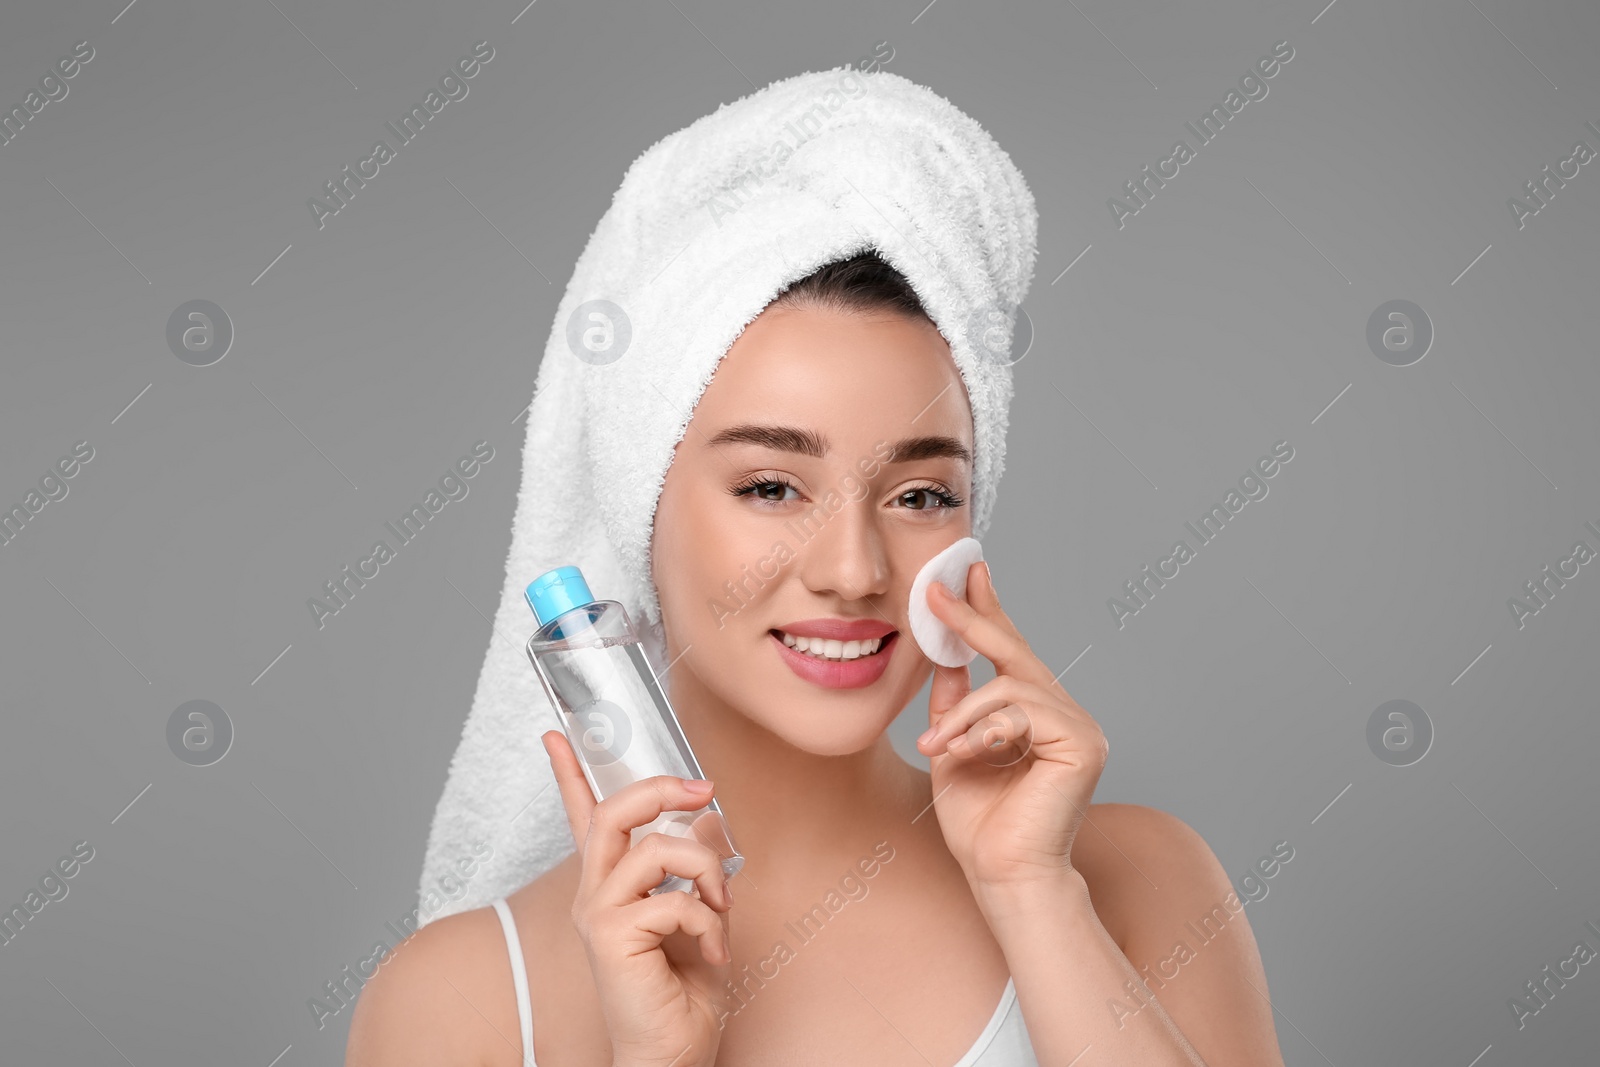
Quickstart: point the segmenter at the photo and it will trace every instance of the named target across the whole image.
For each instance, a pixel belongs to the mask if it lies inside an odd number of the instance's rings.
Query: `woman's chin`
[[[816,756],[849,756],[871,748],[886,731],[896,715],[876,702],[862,701],[859,707],[849,708],[839,706],[822,710],[814,703],[762,700],[758,712],[748,715],[752,720],[792,747]]]

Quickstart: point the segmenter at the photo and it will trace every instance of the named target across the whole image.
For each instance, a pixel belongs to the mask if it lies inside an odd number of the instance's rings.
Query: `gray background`
[[[1600,123],[1600,7],[1498,0],[1018,4],[666,4],[343,2],[10,4],[0,16],[0,105],[9,108],[83,38],[97,54],[1,153],[0,504],[10,507],[79,439],[96,455],[0,555],[5,745],[0,750],[0,903],[9,909],[79,839],[96,855],[0,955],[0,1059],[59,1064],[339,1064],[349,1011],[318,1032],[306,1002],[413,904],[426,832],[487,646],[519,476],[522,410],[565,278],[631,160],[657,138],[774,79],[895,50],[887,68],[930,86],[986,125],[1028,178],[1042,209],[1038,275],[1026,305],[1038,336],[1018,370],[1010,455],[987,552],[1010,613],[1102,724],[1114,753],[1096,797],[1159,806],[1196,826],[1236,878],[1281,839],[1296,853],[1247,913],[1260,941],[1289,1063],[1569,1064],[1596,1060],[1600,975],[1592,964],[1519,1032],[1506,1002],[1600,921],[1595,772],[1600,565],[1591,564],[1520,630],[1505,602],[1599,523],[1594,312],[1600,162],[1591,163],[1519,232],[1505,201]],[[304,604],[481,438],[497,450],[470,489],[319,632]],[[1269,488],[1121,630],[1105,604],[1281,439],[1296,450]],[[320,232],[304,204],[483,38],[496,58]],[[1296,55],[1229,127],[1119,231],[1105,203],[1284,38]],[[201,297],[224,307],[238,335],[225,359],[202,369],[179,362],[164,339],[172,310]],[[1379,361],[1365,341],[1368,315],[1392,298],[1417,302],[1437,331],[1428,356],[1404,369]],[[167,748],[168,716],[194,698],[222,705],[237,734],[222,762],[194,768]],[[1436,735],[1422,762],[1391,767],[1365,741],[1374,708],[1403,697],[1425,709]],[[906,755],[926,716],[919,697],[894,729]]]

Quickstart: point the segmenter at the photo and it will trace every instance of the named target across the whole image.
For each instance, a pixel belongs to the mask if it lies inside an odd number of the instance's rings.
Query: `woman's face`
[[[888,311],[852,312],[806,307],[769,308],[750,323],[717,367],[669,467],[654,519],[651,569],[661,602],[675,698],[709,696],[805,751],[832,756],[859,751],[872,744],[920,688],[931,666],[910,636],[907,607],[910,585],[924,562],[971,531],[972,421],[966,393],[946,342],[930,322]]]

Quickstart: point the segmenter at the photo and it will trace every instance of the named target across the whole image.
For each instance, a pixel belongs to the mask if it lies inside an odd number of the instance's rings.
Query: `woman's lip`
[[[846,661],[829,661],[802,652],[788,646],[774,632],[768,631],[768,637],[782,659],[802,679],[825,688],[842,689],[869,686],[882,676],[897,644],[898,630],[883,638],[879,650],[873,654]]]
[[[776,628],[792,635],[844,641],[882,638],[894,632],[895,628],[886,621],[866,619],[818,618],[794,622]]]

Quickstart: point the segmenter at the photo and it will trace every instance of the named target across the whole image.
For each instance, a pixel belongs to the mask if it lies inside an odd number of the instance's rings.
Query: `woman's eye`
[[[929,487],[920,487],[906,491],[897,498],[903,506],[913,510],[928,510],[958,506],[960,501],[951,495],[940,490]]]
[[[929,511],[956,508],[964,505],[964,500],[936,486],[923,486],[906,490],[894,498],[895,504],[908,510]],[[766,503],[783,503],[805,499],[803,495],[795,485],[786,481],[765,479],[748,481],[732,488],[730,492],[739,497],[751,497]]]
[[[751,496],[767,502],[782,502],[788,499],[798,498],[799,494],[795,487],[785,482],[771,481],[761,481],[746,484],[735,489],[735,495],[744,496]],[[785,494],[793,493],[792,497]]]

